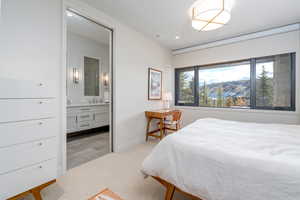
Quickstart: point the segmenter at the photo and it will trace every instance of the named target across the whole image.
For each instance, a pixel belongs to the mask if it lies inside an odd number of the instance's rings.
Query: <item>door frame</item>
[[[76,0],[63,0],[62,9],[62,49],[61,56],[62,54],[61,62],[62,60],[61,73],[61,97],[62,95],[61,104],[61,114],[60,112],[61,120],[61,136],[59,146],[60,144],[60,153],[58,161],[58,167],[59,165],[58,174],[59,176],[65,174],[67,171],[67,142],[66,138],[67,130],[67,120],[66,122],[67,116],[67,55],[67,19],[65,14],[68,9],[84,18],[89,20],[109,30],[111,36],[110,43],[110,47],[109,80],[110,78],[109,85],[110,102],[109,109],[109,123],[110,127],[109,136],[109,148],[110,152],[114,152],[114,148],[116,143],[115,132],[115,108],[114,110],[115,105],[114,98],[115,94],[114,85],[115,82],[114,77],[115,61],[114,63],[115,48],[115,44],[114,40],[115,36],[115,29],[112,23],[105,22],[100,16],[103,14],[101,12],[83,3]]]

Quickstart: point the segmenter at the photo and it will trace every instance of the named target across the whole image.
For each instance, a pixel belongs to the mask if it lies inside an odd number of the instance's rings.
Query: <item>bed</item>
[[[153,150],[146,158],[143,163],[142,170],[143,174],[154,178],[164,185],[167,189],[165,199],[172,199],[173,194],[176,189],[189,195],[195,198],[206,200],[300,200],[300,126],[294,125],[249,123],[208,118],[204,119],[200,119],[177,132],[164,138]]]

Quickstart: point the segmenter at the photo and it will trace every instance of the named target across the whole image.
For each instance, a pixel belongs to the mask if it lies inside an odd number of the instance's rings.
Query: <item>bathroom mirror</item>
[[[84,95],[87,96],[99,96],[99,84],[100,78],[99,73],[100,75],[100,64],[99,59],[92,58],[88,57],[84,57]]]

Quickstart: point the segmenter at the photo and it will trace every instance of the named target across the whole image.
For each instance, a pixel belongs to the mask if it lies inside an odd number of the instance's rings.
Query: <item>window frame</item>
[[[226,62],[208,64],[204,65],[198,65],[190,67],[175,68],[175,106],[182,106],[201,107],[211,108],[234,109],[244,109],[267,110],[273,110],[292,111],[296,111],[296,104],[295,106],[296,98],[296,52],[291,52],[289,53],[277,54],[275,55],[260,57],[245,59]],[[250,62],[250,108],[244,108],[220,107],[208,106],[203,106],[199,105],[199,84],[197,84],[199,79],[199,70],[206,68],[210,68],[217,68],[212,66],[214,66],[231,64],[242,63],[245,62]],[[276,107],[256,106],[256,66],[257,60],[268,59],[272,58],[279,55],[283,55],[288,54],[291,60],[291,71],[290,75],[291,81],[291,91],[290,106],[286,107]],[[186,71],[194,71],[194,92],[193,90],[194,102],[192,103],[178,103],[179,97],[179,74]]]
[[[196,76],[197,66],[193,66],[195,67],[188,67],[177,69],[175,69],[175,104],[179,106],[197,106],[196,97],[196,95],[199,96],[197,93],[197,90],[198,86],[196,89],[196,84],[195,84],[198,79],[196,81]],[[179,74],[182,72],[186,72],[188,71],[194,71],[194,91],[193,89],[194,102],[192,103],[180,103],[178,102],[179,98]]]

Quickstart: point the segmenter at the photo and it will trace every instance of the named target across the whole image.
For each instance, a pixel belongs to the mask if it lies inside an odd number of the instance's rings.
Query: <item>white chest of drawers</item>
[[[67,109],[67,133],[70,133],[100,127],[109,125],[109,104],[97,104],[95,105],[83,105],[69,106]]]
[[[14,0],[4,0],[0,4],[1,9],[0,26],[0,128],[0,200],[4,200],[24,192],[35,187],[55,179],[58,173],[61,173],[62,162],[61,157],[63,152],[59,152],[62,148],[57,147],[59,141],[61,129],[60,110],[62,101],[61,90],[63,88],[63,83],[61,75],[63,67],[62,62],[62,15],[62,0],[43,1],[29,0],[24,1]],[[44,8],[47,8],[47,20],[43,19]]]
[[[57,160],[55,159],[51,159],[49,160],[48,160],[25,167],[9,173],[6,173],[0,176],[1,179],[0,182],[1,193],[0,198],[2,200],[7,199],[7,198],[25,191],[47,182],[56,178],[57,174],[56,167],[57,169]]]
[[[22,83],[13,83],[21,89],[19,93],[13,93],[9,91],[3,92],[0,96],[0,133],[1,137],[0,144],[0,189],[0,199],[6,199],[45,183],[56,178],[57,174],[58,138],[59,130],[59,123],[57,119],[57,103],[50,85],[45,86],[43,83],[38,84],[30,81],[26,82],[22,81]],[[1,84],[6,85],[12,81],[0,79]],[[49,88],[48,92],[40,89],[40,87],[44,87]]]

